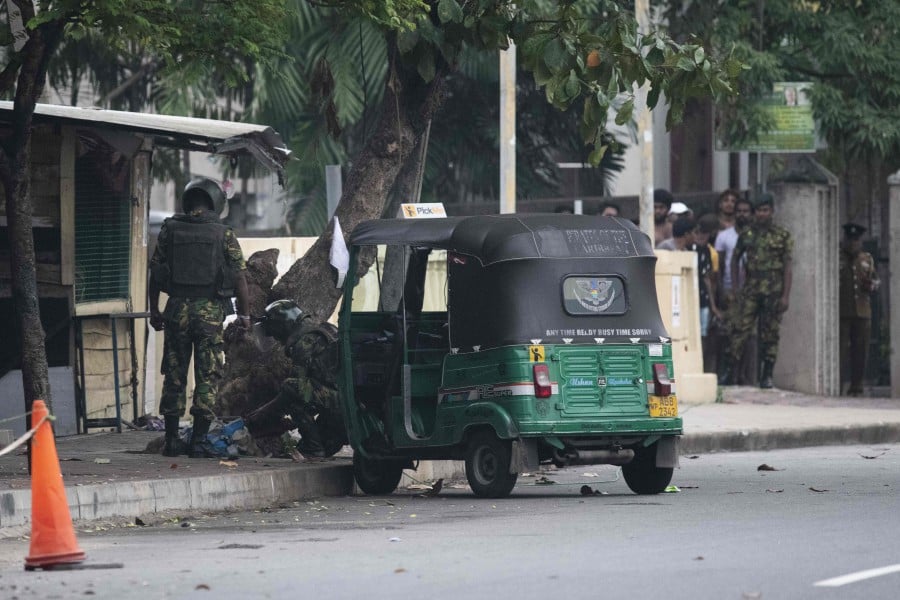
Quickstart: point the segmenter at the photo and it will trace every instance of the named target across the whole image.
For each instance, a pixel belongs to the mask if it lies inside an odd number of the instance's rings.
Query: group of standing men
[[[720,384],[727,385],[742,382],[742,367],[746,361],[753,362],[753,349],[749,343],[758,327],[758,354],[762,362],[759,384],[761,388],[772,388],[772,374],[777,354],[781,317],[788,308],[792,278],[792,239],[787,230],[773,223],[774,205],[771,194],[762,194],[754,204],[733,190],[727,190],[720,195],[717,215],[705,214],[696,222],[691,211],[681,203],[674,202],[668,190],[656,190],[654,212],[656,220],[657,248],[693,250],[698,253],[698,266],[700,283],[701,333],[704,349],[704,360],[707,370],[720,372]],[[671,240],[659,239],[667,234],[666,222],[671,222]],[[675,209],[677,215],[673,220],[669,215]]]
[[[774,200],[771,194],[762,194],[753,207],[738,197],[735,202],[733,233],[717,244],[717,248],[725,253],[731,280],[727,294],[729,309],[724,327],[728,341],[722,380],[723,384],[737,384],[749,340],[757,330],[757,354],[761,363],[759,383],[761,388],[771,388],[780,335],[780,325],[783,314],[788,310],[792,280],[792,263],[793,241],[789,231],[773,223]],[[724,193],[734,197],[734,192],[730,190]]]
[[[720,385],[759,383],[760,388],[771,388],[773,371],[777,356],[781,319],[790,306],[793,242],[790,232],[774,223],[774,197],[767,193],[759,194],[753,202],[730,188],[719,195],[716,214],[709,213],[696,220],[688,207],[674,200],[667,190],[656,190],[654,200],[657,249],[692,250],[698,253],[701,326],[705,370],[718,373]],[[840,328],[841,362],[849,372],[849,395],[861,395],[871,326],[871,295],[879,286],[873,257],[862,250],[861,238],[866,229],[854,223],[843,225],[845,235],[840,254]]]

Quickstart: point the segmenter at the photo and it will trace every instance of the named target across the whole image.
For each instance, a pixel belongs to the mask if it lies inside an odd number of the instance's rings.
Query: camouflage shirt
[[[323,385],[336,386],[337,352],[337,344],[318,328],[304,328],[294,340],[288,340],[286,352],[297,368],[297,377],[308,377]],[[327,323],[320,328],[329,327]]]
[[[747,275],[748,279],[756,279],[776,276],[780,278],[784,271],[786,264],[790,262],[792,257],[793,241],[789,232],[782,227],[772,224],[766,227],[760,227],[755,224],[740,234],[734,252],[738,256],[745,255]]]

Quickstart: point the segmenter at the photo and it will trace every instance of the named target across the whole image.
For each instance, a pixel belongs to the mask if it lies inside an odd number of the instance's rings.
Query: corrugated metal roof
[[[36,104],[33,122],[63,122],[144,133],[154,135],[158,144],[188,149],[224,154],[247,151],[272,168],[281,171],[291,154],[278,133],[269,126],[198,118],[44,104]],[[0,101],[0,122],[9,122],[12,115],[13,101]]]

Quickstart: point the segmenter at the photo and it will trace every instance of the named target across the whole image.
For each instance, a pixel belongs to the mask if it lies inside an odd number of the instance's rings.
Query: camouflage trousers
[[[323,438],[329,437],[329,431],[325,431],[322,425],[328,424],[328,428],[334,426],[343,432],[343,425],[337,391],[334,387],[316,382],[309,378],[288,378],[284,383],[282,388],[283,392],[290,389],[289,393],[284,394],[288,400],[288,410],[295,422],[299,422],[301,412],[310,417],[318,415],[319,428]]]
[[[741,290],[729,326],[731,338],[729,346],[729,356],[732,365],[738,364],[744,352],[744,349],[758,322],[758,344],[760,360],[775,364],[780,336],[780,324],[783,313],[780,307],[782,288],[780,276],[777,280],[773,278],[748,279]]]
[[[161,368],[164,379],[159,411],[161,415],[183,415],[186,405],[186,392],[188,368],[193,354],[195,383],[192,405],[190,411],[192,415],[213,419],[214,415],[212,408],[215,402],[223,366],[222,356],[223,348],[222,325],[224,318],[224,309],[221,300],[169,298],[163,315],[165,320],[164,337],[165,342]]]
[[[315,426],[317,432],[323,440],[343,439],[345,435],[342,414],[338,401],[338,394],[335,387],[317,382],[308,377],[299,377],[285,379],[278,395],[271,401],[258,409],[251,416],[252,429],[264,431],[272,427],[284,414],[289,414],[296,427],[301,428],[305,425]]]

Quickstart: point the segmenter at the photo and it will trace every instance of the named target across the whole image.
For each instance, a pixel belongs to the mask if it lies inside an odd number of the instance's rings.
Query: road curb
[[[219,511],[233,509],[255,509],[303,499],[325,496],[341,496],[351,494],[353,487],[352,465],[348,464],[335,465],[306,465],[286,469],[169,479],[134,481],[65,487],[71,517],[76,521],[143,516],[167,510]],[[31,519],[31,489],[0,492],[0,531],[28,525]]]
[[[833,427],[788,428],[772,430],[748,430],[686,434],[681,438],[680,449],[681,454],[699,454],[721,452],[759,451],[817,446],[895,443],[900,442],[900,423],[874,423]]]
[[[78,521],[139,517],[165,511],[218,511],[236,509],[255,509],[314,497],[350,495],[354,490],[352,467],[348,462],[343,464],[303,465],[284,469],[178,478],[120,482],[66,487],[67,500],[73,520]],[[691,433],[682,436],[680,452],[685,455],[725,452],[759,451],[831,445],[900,443],[900,423],[852,424],[836,427],[787,428],[774,430],[754,429]],[[31,489],[0,491],[0,538],[27,534],[31,518]],[[450,473],[441,472],[439,476],[448,477]]]

